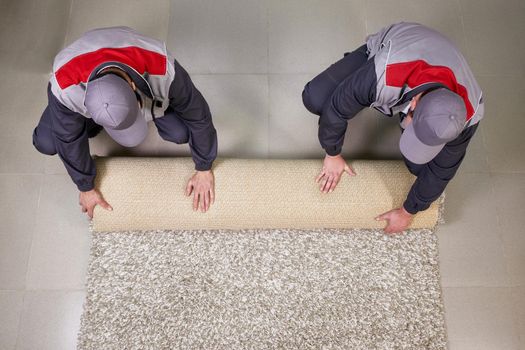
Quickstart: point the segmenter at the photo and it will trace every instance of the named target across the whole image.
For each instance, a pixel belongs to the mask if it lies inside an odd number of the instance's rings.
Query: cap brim
[[[121,145],[125,147],[134,147],[140,144],[147,137],[148,131],[147,123],[143,115],[141,110],[139,109],[134,123],[129,127],[125,129],[118,130],[105,127],[104,128],[111,138]]]
[[[401,153],[411,162],[417,164],[425,164],[429,162],[436,157],[438,153],[442,150],[445,144],[434,146],[430,146],[423,143],[417,138],[413,125],[411,122],[404,131],[400,139],[399,145]]]

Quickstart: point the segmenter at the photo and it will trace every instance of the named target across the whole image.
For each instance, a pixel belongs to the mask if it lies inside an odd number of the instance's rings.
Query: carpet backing
[[[322,194],[314,180],[322,167],[321,160],[218,159],[214,165],[216,192],[216,202],[206,214],[192,211],[192,199],[183,195],[187,181],[194,172],[192,159],[187,158],[101,158],[97,160],[97,186],[114,209],[112,213],[96,207],[93,225],[95,231],[147,230],[170,229],[244,229],[295,228],[299,229],[322,228],[383,228],[385,223],[374,221],[375,216],[402,205],[414,179],[401,161],[356,161],[351,163],[357,174],[354,178],[344,174],[336,190],[329,194]],[[438,203],[418,214],[413,221],[411,228],[427,228],[434,227],[438,218]]]

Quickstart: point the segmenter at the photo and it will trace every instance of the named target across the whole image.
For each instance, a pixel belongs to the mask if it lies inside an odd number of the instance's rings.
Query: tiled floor
[[[486,94],[486,117],[470,147],[469,155],[447,192],[446,224],[438,230],[450,350],[506,350],[525,349],[525,142],[525,113],[523,108],[525,68],[525,2],[521,0],[257,0],[159,0],[149,1],[9,0],[0,2],[0,59],[3,81],[0,85],[0,256],[0,349],[74,349],[79,324],[90,243],[87,220],[77,208],[77,193],[58,159],[38,154],[31,145],[31,133],[46,103],[45,89],[53,57],[64,44],[72,41],[86,29],[98,26],[128,25],[167,42],[169,48],[190,73],[210,104],[218,131],[221,156],[245,157],[320,157],[322,153],[316,138],[317,120],[302,107],[300,95],[303,85],[325,67],[364,41],[365,36],[394,21],[411,20],[428,24],[446,33],[462,48]],[[367,110],[351,122],[345,148],[346,157],[395,158],[399,156],[396,143],[399,136],[396,123]],[[153,126],[145,144],[125,154],[188,155],[187,148],[161,141]],[[122,150],[103,133],[92,142],[92,150],[98,154],[123,154]]]

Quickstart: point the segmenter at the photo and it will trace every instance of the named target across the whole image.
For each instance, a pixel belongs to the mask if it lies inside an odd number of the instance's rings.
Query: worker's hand
[[[347,165],[345,161],[341,155],[334,156],[326,155],[323,166],[322,170],[316,179],[316,183],[320,183],[320,190],[324,193],[332,192],[335,188],[340,180],[342,174],[345,172],[352,176],[356,175],[354,171],[351,167]]]
[[[95,206],[99,205],[105,209],[112,211],[113,209],[110,204],[106,202],[101,194],[98,190],[94,189],[89,191],[84,192],[80,192],[79,197],[79,204],[82,208],[82,212],[86,212],[90,219],[92,219]]]
[[[200,208],[201,212],[205,212],[209,209],[210,205],[214,203],[215,199],[214,184],[214,176],[212,170],[206,171],[197,171],[188,182],[186,189],[186,195],[189,196],[193,193],[194,196],[193,201],[193,210],[197,210]]]
[[[400,208],[394,209],[387,212],[376,217],[376,220],[381,221],[387,221],[387,225],[384,229],[385,233],[398,233],[407,229],[411,222],[414,215],[409,213],[402,207]]]

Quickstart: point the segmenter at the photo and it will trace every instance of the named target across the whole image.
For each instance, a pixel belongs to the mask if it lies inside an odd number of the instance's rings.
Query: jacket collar
[[[86,85],[86,90],[89,82],[96,79],[99,72],[104,69],[110,67],[116,67],[121,69],[125,71],[131,78],[135,84],[138,89],[144,94],[152,100],[154,96],[151,88],[145,77],[148,77],[146,72],[144,77],[131,67],[125,64],[118,62],[106,62],[101,64],[94,69],[89,76],[88,81]]]

